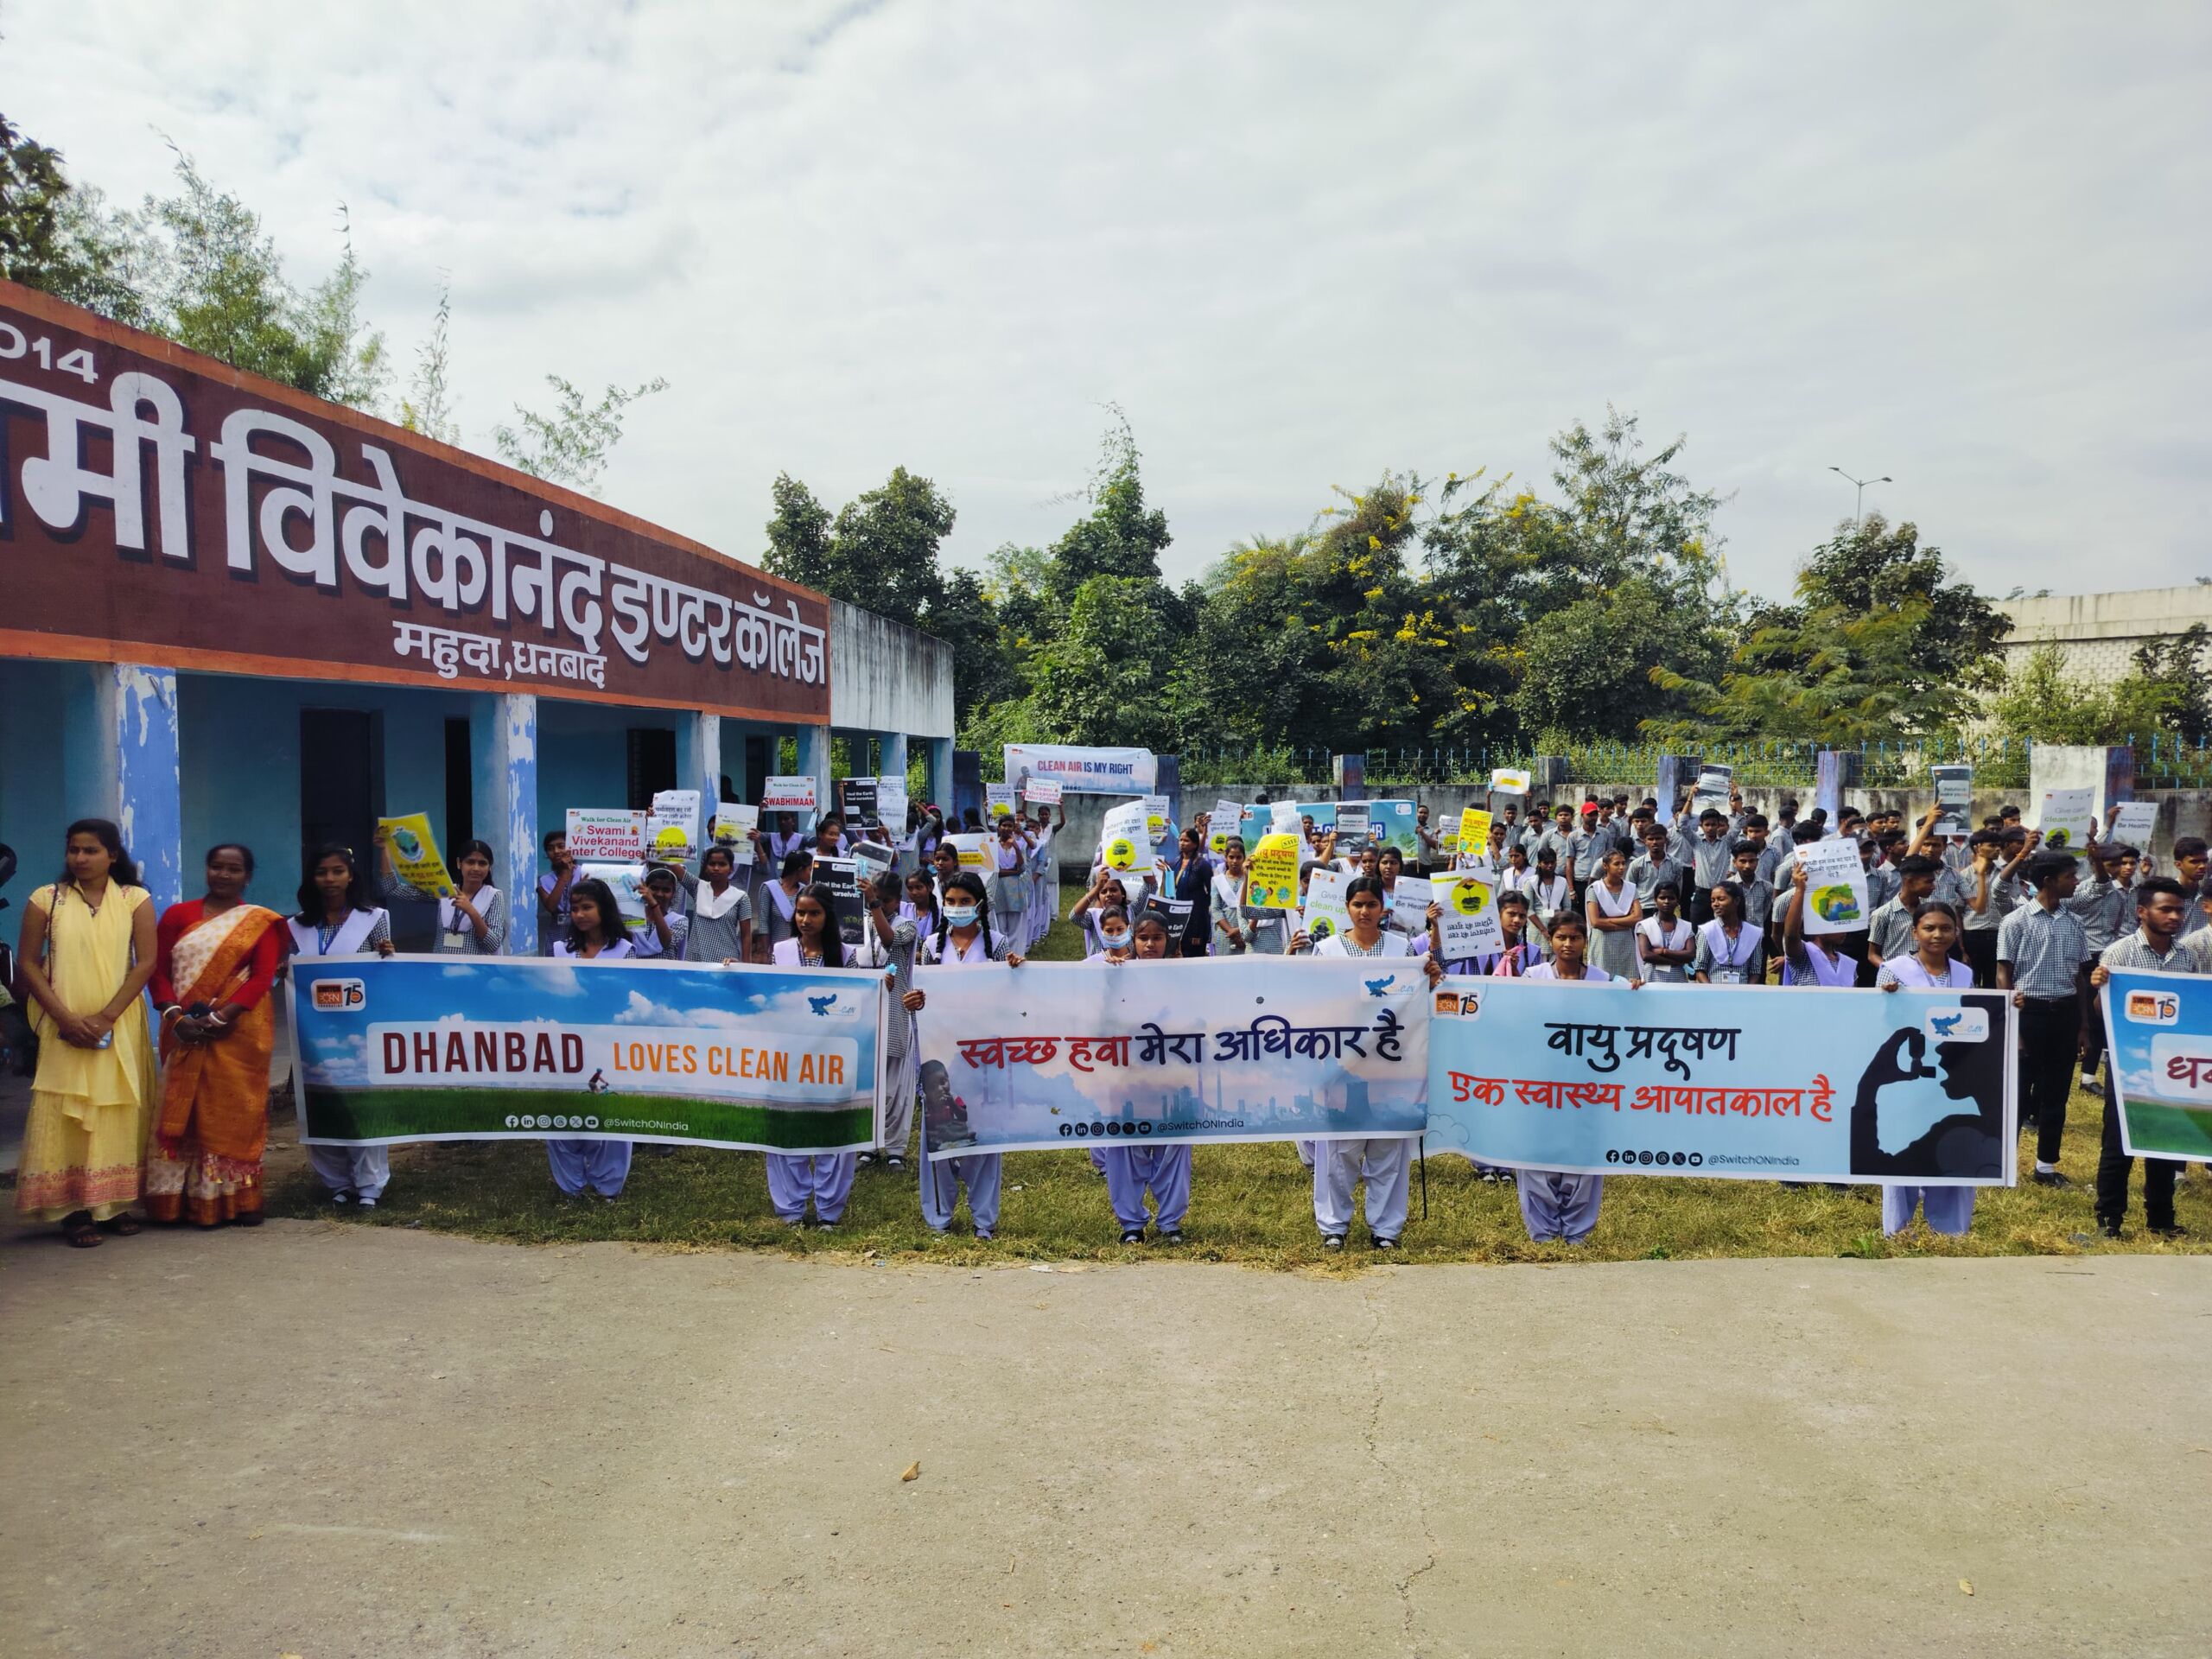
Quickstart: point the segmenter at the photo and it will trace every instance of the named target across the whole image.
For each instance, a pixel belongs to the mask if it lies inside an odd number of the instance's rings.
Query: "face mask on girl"
[[[950,925],[957,928],[974,925],[980,913],[976,906],[948,903],[944,908],[944,916]]]
[[[1127,930],[1109,932],[1102,931],[1099,935],[1103,946],[1109,950],[1117,950],[1127,948],[1130,942],[1131,935]]]

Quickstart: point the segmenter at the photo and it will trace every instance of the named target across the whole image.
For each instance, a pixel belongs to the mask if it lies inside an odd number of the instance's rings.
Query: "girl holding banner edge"
[[[389,957],[393,952],[388,911],[369,905],[359,870],[351,849],[334,842],[317,849],[309,861],[309,874],[298,890],[299,912],[286,924],[291,959],[374,953]],[[308,1145],[309,1161],[336,1205],[357,1202],[365,1209],[374,1207],[391,1179],[388,1147]]]
[[[933,1062],[918,1077],[925,1103],[923,1142],[918,1160],[920,1194],[925,1219],[933,1233],[943,1235],[950,1226],[962,1183],[966,1185],[976,1238],[988,1242],[994,1235],[998,1219],[1002,1178],[1002,1154],[975,1154],[935,1161],[931,1157],[931,1125],[959,1104],[940,1065]],[[1026,958],[1003,938],[992,933],[984,880],[974,873],[962,871],[946,880],[938,930],[923,944],[923,963],[938,969],[976,967],[999,961],[1017,969]],[[926,995],[918,987],[905,995],[902,1006],[917,1015],[925,1007]]]
[[[1109,1203],[1121,1230],[1120,1243],[1126,1247],[1144,1243],[1147,1219],[1145,1200],[1147,1191],[1153,1197],[1154,1236],[1159,1243],[1173,1245],[1183,1243],[1182,1224],[1190,1204],[1193,1148],[1188,1144],[1139,1146],[1124,1143],[1091,1149],[1093,1160],[1106,1179]],[[1113,967],[1132,961],[1156,962],[1168,957],[1171,937],[1165,916],[1150,910],[1131,929],[1125,950],[1110,946],[1096,961]],[[1112,928],[1116,918],[1110,915],[1101,925]]]
[[[1314,1216],[1326,1251],[1342,1251],[1350,1229],[1355,1185],[1366,1182],[1368,1220],[1373,1248],[1384,1252],[1397,1249],[1408,1214],[1414,1137],[1369,1137],[1312,1141]],[[1382,924],[1388,903],[1378,879],[1361,875],[1350,881],[1344,894],[1350,928],[1323,939],[1317,947],[1302,929],[1291,939],[1290,953],[1323,958],[1402,958],[1421,955],[1431,984],[1442,978],[1442,966],[1429,956],[1427,940],[1385,931]]]
[[[603,880],[590,877],[573,883],[569,894],[569,922],[564,936],[553,943],[551,955],[557,959],[610,962],[629,958],[632,953],[613,892]],[[628,1140],[572,1138],[548,1139],[545,1143],[550,1173],[565,1200],[574,1201],[594,1192],[610,1205],[620,1197],[631,1167],[634,1143]]]
[[[435,896],[400,880],[394,870],[385,831],[380,825],[374,836],[379,861],[378,885],[380,897],[429,900],[435,897],[438,906],[438,931],[434,950],[495,956],[502,952],[508,931],[505,895],[491,883],[494,867],[493,849],[480,838],[465,842],[455,858],[456,891],[448,896]]]
[[[1542,1169],[1521,1169],[1515,1183],[1525,1230],[1532,1242],[1558,1241],[1576,1245],[1586,1241],[1598,1223],[1605,1177]],[[1641,980],[1624,979],[1585,960],[1590,938],[1585,920],[1570,911],[1557,915],[1551,923],[1552,960],[1522,969],[1516,976],[1530,981],[1571,983],[1627,984],[1630,989],[1641,988]]]
[[[1913,913],[1913,951],[1909,955],[1884,959],[1877,972],[1877,988],[1885,992],[1962,990],[1974,984],[1972,965],[1952,956],[1962,928],[1955,906],[1946,901],[1929,899],[1917,903]],[[1885,1236],[1904,1231],[1919,1209],[1930,1231],[1962,1236],[1970,1228],[1975,1198],[1974,1187],[1885,1185],[1882,1188],[1883,1230]],[[1853,1113],[1851,1165],[1854,1173],[1882,1173],[1884,1160],[1876,1135],[1878,1083],[1863,1084]],[[1964,1173],[2002,1173],[1997,1138],[2002,1128],[2000,1075],[1998,1121],[1989,1141],[1991,1168]],[[1897,1054],[1916,1033],[1906,1032],[1891,1039],[1889,1059],[1893,1066]],[[1922,1075],[1919,1053],[1914,1053],[1912,1073],[1900,1073],[1896,1082]]]
[[[858,1161],[856,1153],[766,1153],[766,1180],[771,1202],[780,1221],[791,1227],[804,1227],[810,1201],[817,1230],[833,1230],[847,1208]],[[800,888],[792,907],[792,935],[772,946],[772,963],[785,969],[842,969],[865,966],[848,955],[836,919],[834,893],[826,884],[810,883]],[[887,934],[881,892],[871,883],[863,889],[870,922]]]

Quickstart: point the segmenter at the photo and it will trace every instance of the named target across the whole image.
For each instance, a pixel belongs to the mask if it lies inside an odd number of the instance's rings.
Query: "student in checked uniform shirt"
[[[2024,877],[2035,897],[2009,914],[1999,931],[1997,955],[1998,986],[2015,993],[2015,1003],[2021,1012],[2020,1098],[2022,1127],[2034,1124],[2037,1137],[2033,1181],[2062,1189],[2075,1185],[2056,1171],[2075,1067],[2080,1026],[2077,971],[2088,953],[2082,919],[2068,906],[2079,882],[2075,861],[2069,852],[2045,852],[2029,861]]]
[[[2183,937],[2192,899],[2177,880],[2154,877],[2140,884],[2137,893],[2139,927],[2105,948],[2088,977],[2099,995],[2116,969],[2196,975],[2212,975],[2212,931],[2201,930]],[[2121,1237],[2133,1161],[2125,1150],[2112,1065],[2107,1065],[2104,1083],[2105,1100],[2101,1153],[2096,1180],[2095,1215],[2105,1236]],[[2169,1238],[2186,1234],[2175,1219],[2174,1190],[2183,1166],[2179,1160],[2145,1158],[2144,1188],[2146,1224],[2151,1232]]]

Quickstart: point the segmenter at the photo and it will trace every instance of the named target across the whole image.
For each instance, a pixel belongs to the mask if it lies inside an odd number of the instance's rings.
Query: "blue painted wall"
[[[14,907],[0,922],[11,940],[26,893],[60,871],[63,830],[76,817],[105,815],[111,806],[113,781],[102,776],[95,758],[103,754],[94,693],[96,674],[106,672],[105,666],[0,658],[0,839],[16,849],[22,870],[4,892]]]

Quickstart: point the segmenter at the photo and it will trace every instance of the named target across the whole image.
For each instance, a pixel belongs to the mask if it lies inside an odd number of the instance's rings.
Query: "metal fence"
[[[1656,780],[1662,754],[1728,764],[1742,787],[1813,787],[1819,751],[1834,746],[1807,741],[1758,741],[1696,746],[1606,743],[1570,746],[1556,757],[1566,762],[1566,781],[1576,784],[1649,784]],[[1981,788],[2025,788],[2030,778],[2030,740],[1998,734],[1859,745],[1859,788],[1925,787],[1934,765],[1972,765]],[[1179,759],[1184,787],[1211,785],[1326,785],[1334,781],[1335,754],[1327,748],[1228,745],[1186,748]],[[1531,768],[1536,756],[1525,747],[1472,746],[1369,749],[1363,758],[1369,789],[1480,784],[1498,768]],[[2146,740],[2132,739],[2138,788],[2212,788],[2212,747],[2158,734]]]

